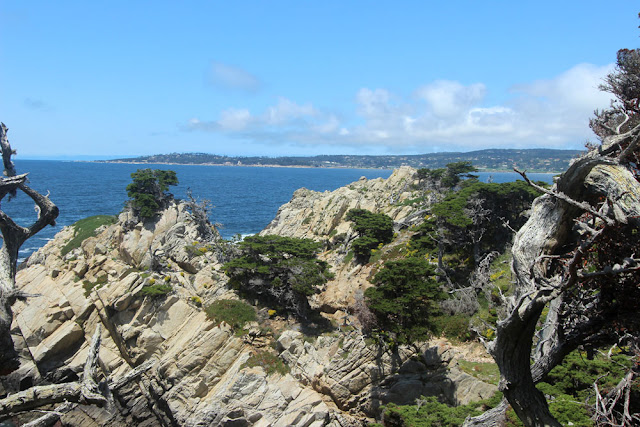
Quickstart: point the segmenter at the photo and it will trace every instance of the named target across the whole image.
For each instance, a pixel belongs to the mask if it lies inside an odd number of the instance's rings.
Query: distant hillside
[[[260,156],[248,157],[233,157],[202,153],[174,153],[110,160],[105,162],[145,163],[154,164],[197,164],[204,165],[309,167],[377,168],[390,169],[406,165],[418,168],[434,168],[443,167],[449,163],[461,161],[470,161],[481,170],[510,170],[515,166],[533,172],[558,172],[566,169],[570,160],[576,157],[581,151],[574,150],[531,149],[489,149],[469,152],[451,152],[414,155],[379,155],[375,156],[359,155],[322,155],[310,157],[297,156],[271,157]]]

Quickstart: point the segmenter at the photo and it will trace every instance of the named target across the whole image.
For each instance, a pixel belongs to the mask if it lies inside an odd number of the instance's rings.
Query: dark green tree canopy
[[[352,248],[359,261],[366,262],[370,259],[371,250],[376,248],[381,244],[385,244],[390,243],[393,239],[393,221],[389,216],[382,214],[374,213],[364,209],[351,209],[346,216],[346,220],[353,222],[353,228],[360,236],[352,242]]]
[[[168,192],[169,186],[178,185],[178,180],[175,171],[167,170],[139,169],[131,175],[133,182],[126,187],[127,193],[131,200],[131,205],[135,213],[143,218],[151,218],[161,209],[166,207],[168,201],[173,200],[173,195]]]
[[[440,286],[435,279],[435,268],[427,261],[420,258],[411,257],[385,263],[384,268],[375,275],[373,282],[376,286],[370,288],[365,291],[366,303],[375,314],[378,320],[379,332],[398,343],[407,343],[428,337],[431,318],[439,313],[439,301],[445,298],[445,294],[441,291]]]
[[[293,312],[298,315],[304,315],[309,309],[307,297],[315,293],[332,275],[329,270],[326,262],[317,259],[316,255],[322,245],[312,240],[271,235],[261,236],[256,235],[245,238],[239,245],[241,256],[225,264],[225,272],[231,279],[231,283],[243,292],[265,299],[267,303],[274,304],[282,309]]]
[[[437,183],[443,187],[449,189],[454,188],[462,182],[468,180],[475,181],[478,176],[471,173],[472,172],[477,172],[477,168],[474,167],[470,161],[459,161],[461,162],[450,163],[444,168],[433,169],[423,168],[417,170],[418,180],[425,181],[430,185]]]

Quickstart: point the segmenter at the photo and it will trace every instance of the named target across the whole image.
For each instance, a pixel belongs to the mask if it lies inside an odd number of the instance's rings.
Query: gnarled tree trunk
[[[529,220],[516,235],[513,247],[513,270],[516,281],[516,292],[510,303],[507,317],[498,323],[496,339],[487,346],[499,367],[501,374],[500,388],[520,419],[528,426],[560,426],[549,411],[545,397],[534,386],[571,351],[582,345],[593,347],[614,342],[619,339],[612,324],[637,326],[638,290],[624,283],[637,283],[640,265],[637,249],[640,238],[625,235],[625,230],[637,232],[640,228],[640,185],[637,165],[625,160],[626,147],[635,147],[640,137],[640,125],[625,133],[605,141],[602,147],[576,160],[560,178],[551,191],[538,188],[547,193],[534,202]],[[542,311],[548,305],[550,311],[540,329],[536,330]],[[611,265],[600,266],[598,271],[593,271],[595,263],[608,257]]]
[[[11,306],[18,299],[24,296],[16,290],[15,281],[19,249],[25,241],[40,231],[47,225],[54,225],[59,212],[57,206],[50,201],[48,197],[40,194],[26,185],[27,174],[17,175],[11,157],[15,153],[11,148],[7,135],[8,130],[4,123],[0,123],[0,144],[4,167],[4,178],[0,179],[0,201],[7,195],[13,196],[19,190],[31,198],[35,203],[38,213],[38,218],[30,227],[24,227],[17,224],[0,209],[0,231],[2,235],[3,243],[0,253],[0,375],[5,375],[15,370],[19,366],[18,357],[11,337],[10,330],[13,316]]]

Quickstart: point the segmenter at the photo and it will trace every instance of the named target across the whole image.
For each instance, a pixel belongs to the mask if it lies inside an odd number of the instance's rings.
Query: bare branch
[[[549,195],[565,202],[571,205],[579,208],[590,213],[594,216],[599,218],[609,225],[613,225],[614,221],[610,218],[606,217],[602,215],[596,210],[592,206],[585,202],[580,202],[575,200],[559,191],[551,191],[534,183],[527,177],[526,172],[521,171],[516,168],[512,169],[522,176],[526,182],[537,190],[541,192]]]
[[[0,147],[2,151],[3,164],[4,170],[4,175],[8,177],[12,177],[16,175],[15,166],[11,160],[11,156],[16,153],[11,147],[9,143],[7,133],[8,133],[8,129],[4,123],[0,123]]]
[[[52,410],[53,411],[48,411],[42,416],[33,421],[22,425],[22,427],[47,427],[53,425],[66,413],[70,411],[78,405],[70,402],[66,402]]]

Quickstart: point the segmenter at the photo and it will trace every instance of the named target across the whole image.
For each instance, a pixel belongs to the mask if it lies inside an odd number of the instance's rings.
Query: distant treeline
[[[202,153],[174,153],[110,160],[105,162],[119,162],[161,164],[193,164],[259,166],[368,168],[391,169],[406,165],[416,168],[441,168],[452,162],[469,161],[480,170],[511,170],[514,166],[533,172],[557,172],[565,170],[571,160],[582,152],[575,150],[530,149],[489,149],[469,152],[449,152],[413,155],[321,155],[310,157],[296,156],[273,157],[259,156],[225,156]]]

